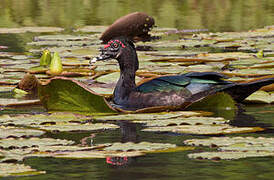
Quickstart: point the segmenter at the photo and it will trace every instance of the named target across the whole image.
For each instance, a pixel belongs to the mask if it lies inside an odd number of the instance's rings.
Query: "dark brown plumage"
[[[122,36],[126,37],[131,40],[136,41],[145,41],[150,40],[151,36],[148,33],[154,25],[154,20],[150,15],[149,17],[146,13],[140,12],[136,12],[129,14],[118,19],[103,32],[100,38],[103,42],[103,43],[107,43],[110,40],[117,37]]]
[[[138,69],[138,59],[135,47],[131,40],[121,37],[112,40],[103,48],[101,50],[101,54],[92,61],[110,59],[114,58],[118,61],[120,69],[120,77],[115,88],[113,102],[119,107],[125,109],[138,109],[150,107],[162,106],[177,107],[182,109],[208,96],[221,92],[227,93],[237,102],[241,102],[248,96],[263,86],[274,83],[274,78],[263,79],[247,83],[235,83],[223,80],[225,76],[221,74],[213,72],[195,72],[179,75],[159,77],[137,86],[135,82],[135,74]]]

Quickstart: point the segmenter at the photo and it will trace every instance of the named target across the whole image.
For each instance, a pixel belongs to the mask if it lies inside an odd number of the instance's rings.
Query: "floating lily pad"
[[[155,150],[164,149],[175,148],[176,146],[175,144],[163,143],[158,143],[142,142],[138,143],[129,142],[125,143],[113,143],[111,146],[104,148],[104,150],[109,151],[151,151]]]
[[[186,118],[178,117],[178,118],[160,119],[161,120],[156,119],[154,120],[144,121],[138,120],[140,121],[133,121],[136,123],[144,123],[145,125],[146,126],[151,127],[170,126],[189,125],[198,125],[196,126],[203,125],[209,125],[224,124],[229,122],[229,121],[221,117],[190,117]]]
[[[55,78],[51,80],[45,85],[42,85],[38,87],[40,99],[44,106],[50,111],[73,111],[89,113],[99,113],[103,114],[112,113],[116,113],[116,111],[109,106],[103,96],[101,96],[91,91],[85,84],[78,82],[74,80],[63,78]]]
[[[30,100],[16,99],[4,98],[0,98],[0,106],[4,106],[8,107],[9,106],[20,106],[31,105],[35,105],[40,104],[40,100]]]
[[[0,92],[8,91],[12,91],[14,88],[15,87],[9,86],[0,86]]]
[[[192,71],[204,72],[214,71],[221,70],[217,68],[219,67],[214,66],[216,67],[209,65],[193,65],[189,66],[183,70],[187,71],[194,72]]]
[[[51,157],[55,155],[53,153],[71,152],[78,151],[82,152],[83,151],[89,151],[105,147],[104,145],[93,146],[87,147],[83,147],[75,145],[55,146],[38,146],[40,147],[33,145],[36,147],[30,147],[26,148],[26,147],[20,149],[0,150],[0,153],[4,156],[1,160],[0,158],[0,162],[11,162],[22,161],[26,158],[31,157]]]
[[[91,116],[86,116],[70,113],[53,113],[49,115],[41,114],[31,115],[23,114],[14,116],[4,115],[0,116],[0,123],[4,124],[21,125],[29,126],[30,125],[39,125],[54,124],[70,122],[76,122],[80,123],[88,120],[91,119]]]
[[[33,66],[35,67],[32,67],[26,71],[33,74],[42,73],[46,73],[46,72],[49,68],[45,66]]]
[[[274,138],[270,138],[258,137],[259,138],[251,137],[211,137],[213,138],[203,139],[193,139],[185,140],[184,143],[188,145],[200,146],[203,145],[201,146],[224,147],[231,146],[239,144],[241,145],[248,144],[253,145],[270,146],[268,145],[274,146]]]
[[[189,154],[188,156],[191,158],[206,159],[213,159],[217,160],[224,159],[236,159],[250,157],[273,156],[274,156],[274,138],[270,138],[258,137],[259,138],[251,137],[211,137],[213,138],[205,139],[195,139],[185,140],[184,143],[189,145],[200,146],[207,146],[214,147],[212,148],[218,147],[219,152],[206,152]]]
[[[78,28],[74,31],[79,32],[77,31],[85,32],[96,32],[100,33],[106,30],[107,28],[107,26],[83,26],[85,27]]]
[[[164,57],[183,57],[198,56],[196,55],[206,53],[208,52],[194,51],[184,51],[178,50],[180,51],[163,51],[157,52],[159,51],[153,52],[146,52],[147,55]]]
[[[114,88],[110,88],[96,87],[90,87],[90,89],[98,94],[105,95],[103,96],[112,95],[114,91]]]
[[[79,41],[88,40],[92,40],[96,39],[96,36],[92,35],[84,35],[86,36],[80,35],[64,35],[60,34],[58,35],[50,35],[38,36],[34,37],[34,41]]]
[[[35,46],[56,46],[65,47],[78,46],[91,45],[95,44],[89,41],[67,41],[69,42],[63,41],[39,41],[37,42],[32,42],[28,43],[28,45]]]
[[[221,59],[226,58],[228,60],[227,58],[233,58],[230,60],[244,59],[249,58],[253,58],[253,56],[251,54],[242,52],[226,52],[224,53],[211,53],[199,54],[198,57],[200,58],[212,60],[213,59]]]
[[[189,150],[192,148],[186,147],[177,147],[175,144],[161,143],[139,142],[141,143],[126,142],[128,143],[113,143],[112,145],[108,146],[101,151],[87,151],[71,152],[55,153],[54,157],[69,158],[96,158],[117,157],[132,157],[145,155],[145,153],[153,153],[172,152]]]
[[[224,74],[228,75],[241,76],[258,76],[273,75],[274,73],[274,68],[270,68],[268,69],[238,69],[231,71],[224,71]]]
[[[45,146],[62,145],[70,145],[74,143],[73,141],[57,139],[47,138],[38,138],[34,137],[28,139],[20,138],[14,139],[16,138],[11,138],[1,139],[0,142],[0,147],[3,148],[18,148],[35,147]]]
[[[274,92],[273,92],[257,91],[256,92],[252,94],[244,100],[246,101],[244,102],[253,103],[264,103],[269,104],[274,103]]]
[[[51,124],[45,125],[32,125],[30,126],[35,127],[44,130],[57,132],[56,131],[64,132],[62,131],[90,131],[99,130],[116,129],[120,127],[118,126],[113,124],[101,123],[87,123],[83,124],[71,123],[60,123],[62,124],[49,125]]]
[[[78,35],[47,35],[45,36],[39,36],[35,37],[33,42],[28,43],[28,45],[41,46],[60,46],[64,47],[79,46],[85,46],[97,44],[100,44],[100,42],[98,39],[97,35],[88,35],[84,36]]]
[[[4,163],[0,163],[0,169],[1,169],[0,173],[0,177],[18,176],[26,176],[35,175],[44,174],[47,172],[43,171],[38,171],[34,169],[33,169],[29,166],[24,165],[22,164]]]
[[[11,56],[11,59],[18,60],[24,60],[28,59],[28,56],[24,55],[14,55],[16,56]]]
[[[96,77],[96,81],[103,83],[116,83],[118,80],[120,76],[120,72],[115,72],[111,73],[108,74],[104,75],[103,75],[97,78]]]
[[[173,126],[155,127],[151,127],[143,129],[142,131],[157,132],[166,132],[183,133],[192,134],[211,135],[229,134],[238,133],[246,133],[251,132],[262,131],[265,129],[258,127],[237,127],[231,126],[227,124],[221,124],[217,125],[185,125]]]
[[[11,127],[0,126],[0,139],[4,138],[13,137],[23,137],[40,136],[42,135],[46,132],[39,130],[31,129]]]
[[[6,78],[4,79],[0,79],[0,84],[9,85],[15,85],[21,80],[19,79],[10,79]]]
[[[222,159],[225,160],[230,160],[243,158],[254,157],[261,157],[270,156],[274,156],[274,152],[259,152],[255,151],[241,152],[226,151],[224,152],[208,152],[194,153],[188,154],[189,159],[190,158],[201,159],[220,160]]]
[[[132,157],[141,156],[145,155],[145,153],[136,151],[132,152],[122,152],[112,151],[114,152],[106,151],[78,151],[74,152],[69,152],[55,153],[54,157],[57,158],[64,158],[81,159],[91,159],[98,158],[115,157]]]
[[[60,32],[64,30],[63,28],[55,27],[22,27],[20,28],[0,28],[0,34],[2,34],[9,33],[7,34],[14,33],[18,33],[35,32],[41,33],[46,32]]]
[[[123,114],[111,116],[95,116],[94,118],[97,120],[158,120],[174,118],[179,117],[183,117],[198,116],[203,114],[201,112],[185,111],[177,111],[175,112],[170,112],[154,113],[136,114]]]

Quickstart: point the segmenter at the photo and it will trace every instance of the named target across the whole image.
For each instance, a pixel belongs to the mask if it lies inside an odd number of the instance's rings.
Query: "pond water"
[[[225,0],[221,1],[215,0],[188,0],[182,1],[160,0],[114,0],[110,1],[104,0],[58,0],[54,1],[44,0],[0,0],[0,27],[11,28],[29,26],[52,26],[65,28],[65,34],[76,34],[73,29],[89,25],[109,25],[119,17],[131,12],[138,11],[146,12],[155,18],[157,26],[182,29],[207,29],[211,32],[242,31],[273,25],[274,19],[274,0],[263,0],[259,1],[253,0]],[[29,180],[36,179],[154,179],[260,179],[273,179],[274,173],[273,169],[274,165],[273,157],[247,158],[236,160],[199,160],[187,158],[189,153],[202,151],[210,148],[198,147],[194,150],[168,153],[154,153],[139,157],[128,158],[125,166],[114,166],[107,163],[105,159],[84,159],[28,158],[23,162],[35,169],[46,171],[43,175],[8,178],[2,179],[25,179]],[[120,130],[98,131],[93,143],[125,142],[129,141],[138,142],[145,141],[161,143],[171,143],[180,146],[184,146],[183,140],[198,138],[207,138],[212,136],[166,133],[142,132],[142,125],[119,120]],[[245,137],[249,136],[258,137],[274,137],[274,105],[246,105],[242,106],[245,111],[230,119],[234,126],[245,127],[259,126],[268,129],[264,132],[225,135],[230,137],[239,136]],[[51,34],[49,33],[20,33],[18,34],[0,34],[0,46],[8,46],[8,49],[0,49],[3,52],[15,52],[21,55],[31,48],[25,44],[32,41],[34,36]],[[0,115],[5,114],[13,115],[24,113],[37,114],[45,111],[42,106],[28,108],[6,108],[0,109]],[[48,133],[43,137],[48,137],[72,140],[78,142],[84,137],[89,136],[91,132],[84,132],[78,133],[66,132],[64,133]],[[5,97],[2,92],[0,99]],[[0,80],[6,78],[0,75]],[[223,113],[218,113],[219,117]]]
[[[42,0],[38,1],[34,0],[1,0],[0,7],[0,27],[42,26],[56,26],[60,27],[73,28],[86,25],[108,25],[118,18],[128,13],[138,11],[145,12],[154,17],[159,27],[174,27],[180,29],[207,29],[210,31],[240,31],[258,28],[273,24],[274,18],[274,4],[273,0],[262,0],[258,1],[254,0],[225,0],[221,1],[217,0],[175,0],[171,1],[167,0],[141,0],[137,1],[131,0],[114,0],[110,1],[106,0],[58,0],[54,1]]]

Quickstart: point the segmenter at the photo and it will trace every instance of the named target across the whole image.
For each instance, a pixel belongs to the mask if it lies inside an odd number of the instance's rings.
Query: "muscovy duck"
[[[274,83],[274,78],[268,78],[246,83],[236,83],[223,80],[227,77],[219,73],[213,72],[193,72],[180,75],[166,76],[159,77],[146,82],[136,87],[135,78],[135,74],[139,67],[139,64],[134,43],[126,37],[118,37],[111,40],[101,50],[101,54],[97,57],[93,58],[89,63],[93,63],[99,60],[115,59],[118,61],[120,68],[120,77],[116,85],[114,92],[113,102],[120,107],[124,109],[138,109],[159,106],[168,106],[185,107],[210,95],[220,92],[228,93],[237,103],[242,101],[251,94],[259,89],[263,86]]]

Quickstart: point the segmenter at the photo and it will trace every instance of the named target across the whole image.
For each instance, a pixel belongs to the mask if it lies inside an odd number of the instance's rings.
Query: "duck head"
[[[109,41],[103,48],[100,48],[101,54],[90,61],[90,64],[94,63],[97,61],[113,59],[117,60],[120,66],[120,71],[129,70],[137,71],[139,65],[138,64],[138,58],[137,56],[135,47],[133,43],[130,39],[124,37],[120,37]]]

